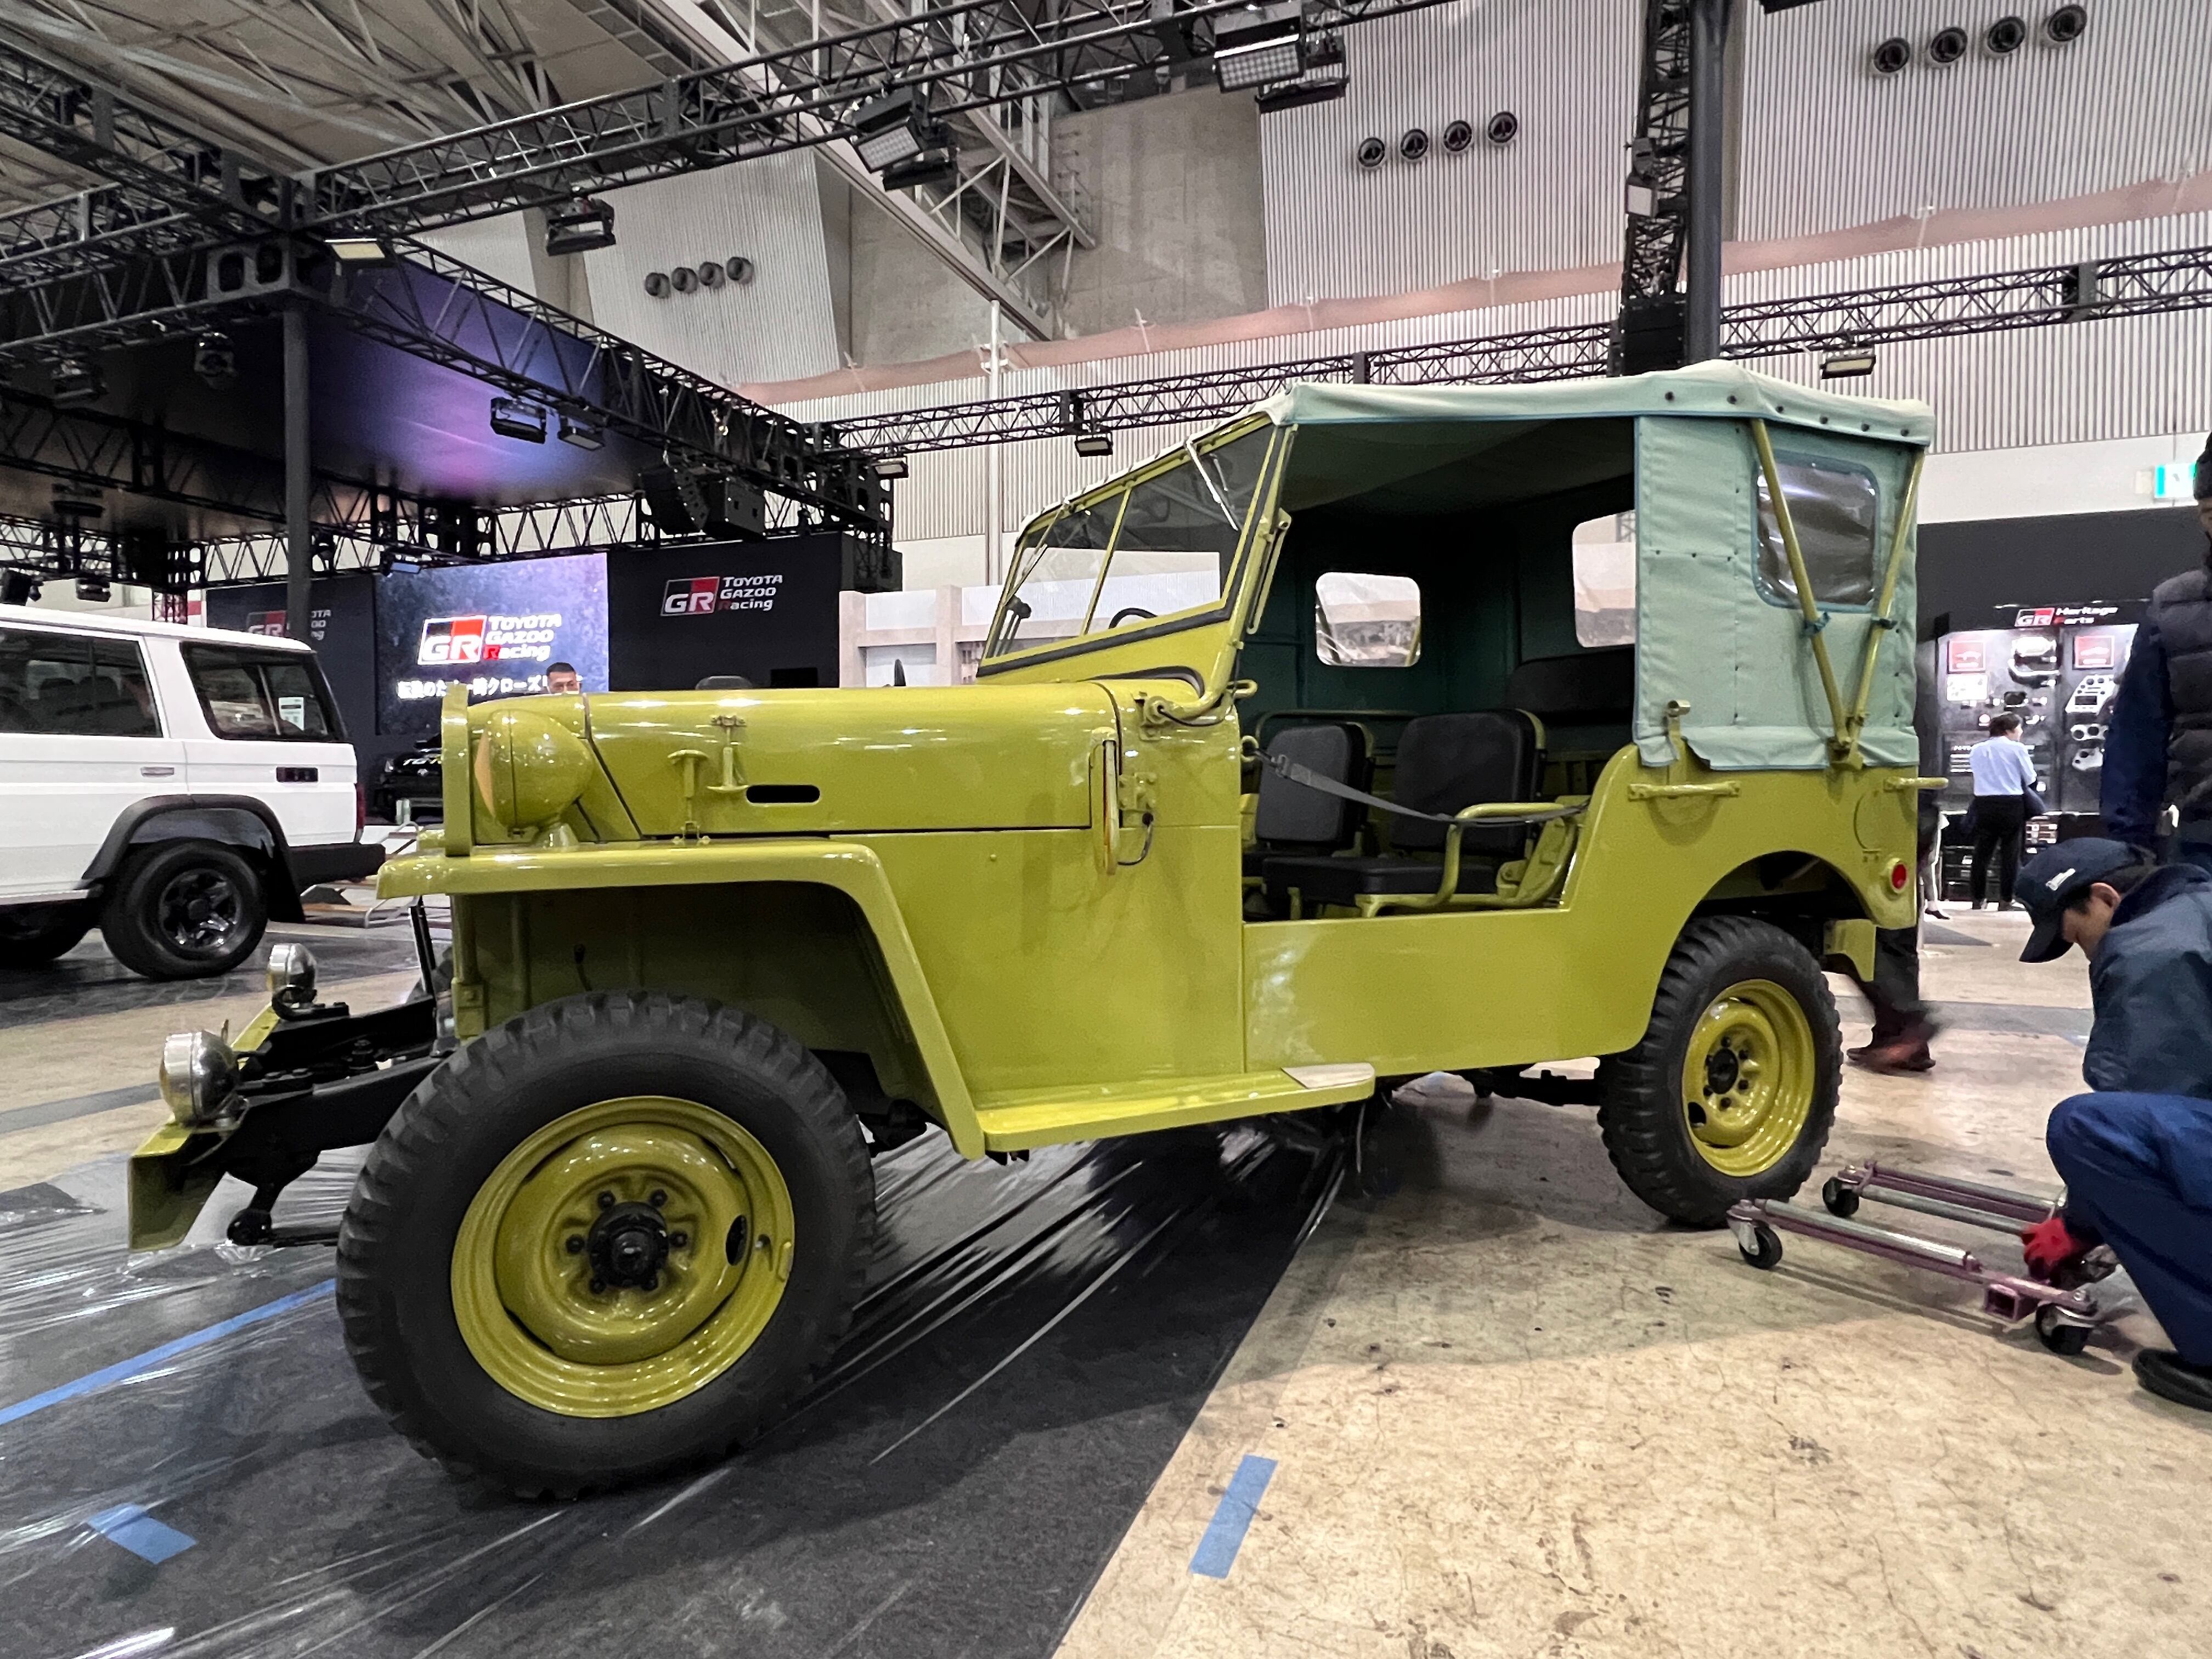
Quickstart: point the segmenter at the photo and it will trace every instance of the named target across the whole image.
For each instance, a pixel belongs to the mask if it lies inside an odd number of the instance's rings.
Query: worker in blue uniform
[[[2212,438],[2194,468],[2197,512],[2208,536],[2207,558],[2200,567],[2161,583],[2154,591],[2108,717],[2100,788],[2100,813],[2107,836],[2146,848],[2156,846],[2160,811],[2169,803],[2177,810],[2178,823],[2166,856],[2212,870]]]
[[[2082,1067],[2090,1091],[2060,1103],[2045,1132],[2049,1153],[2067,1188],[2063,1212],[2021,1235],[2031,1271],[2057,1283],[2100,1242],[2124,1267],[2175,1346],[2138,1352],[2134,1369],[2148,1390],[2183,1405],[2212,1412],[2212,874],[2191,863],[2154,866],[2142,851],[2112,840],[2082,837],[2040,851],[2019,871],[2018,896],[2035,923],[2022,960],[2050,962],[2077,945],[2089,960],[2094,1018]]]

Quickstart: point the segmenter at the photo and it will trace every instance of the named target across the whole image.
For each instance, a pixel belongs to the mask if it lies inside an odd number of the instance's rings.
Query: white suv
[[[252,952],[270,919],[301,920],[300,891],[316,883],[367,876],[381,861],[382,848],[363,842],[356,760],[313,650],[304,644],[249,634],[0,605],[0,967],[36,967],[67,951],[96,925],[118,961],[149,977],[175,979],[222,974]]]

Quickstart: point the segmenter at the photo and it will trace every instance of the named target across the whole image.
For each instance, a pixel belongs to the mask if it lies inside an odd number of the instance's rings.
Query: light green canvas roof
[[[1297,426],[1488,421],[1524,421],[1683,415],[1739,419],[1761,415],[1770,422],[1928,446],[1933,439],[1933,416],[1927,405],[1915,401],[1866,398],[1813,389],[1727,363],[1717,362],[1640,375],[1536,384],[1404,386],[1310,382],[1296,384],[1257,406],[1278,425]]]

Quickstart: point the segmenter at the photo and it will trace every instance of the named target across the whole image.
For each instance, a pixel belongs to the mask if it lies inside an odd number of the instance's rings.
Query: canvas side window
[[[1407,668],[1419,661],[1421,599],[1417,582],[1405,576],[1331,572],[1318,578],[1315,587],[1315,641],[1318,659],[1331,667]]]
[[[1879,492],[1873,473],[1861,465],[1830,459],[1777,453],[1777,470],[1796,530],[1814,601],[1822,605],[1863,607],[1871,605],[1876,589]],[[1759,537],[1758,585],[1762,596],[1772,604],[1794,608],[1798,605],[1797,591],[1762,468],[1756,470]]]
[[[1572,532],[1571,550],[1577,643],[1585,647],[1601,647],[1632,644],[1636,638],[1636,514],[1630,511],[1584,521]]]

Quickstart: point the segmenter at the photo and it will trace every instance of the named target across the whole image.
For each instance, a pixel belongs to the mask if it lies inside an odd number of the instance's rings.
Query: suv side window
[[[321,678],[310,659],[295,653],[260,653],[222,647],[191,644],[183,647],[182,655],[212,730],[219,738],[289,740],[340,740],[343,735]]]
[[[159,737],[161,727],[141,648],[134,641],[0,628],[0,732],[78,736]]]

